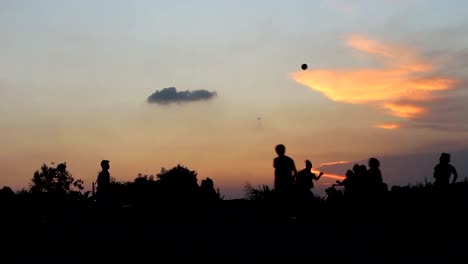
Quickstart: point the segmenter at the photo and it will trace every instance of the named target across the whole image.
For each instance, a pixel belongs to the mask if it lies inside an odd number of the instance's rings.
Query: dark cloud
[[[190,91],[189,90],[183,91],[179,91],[174,87],[170,87],[158,90],[148,97],[147,100],[148,103],[153,103],[163,105],[174,103],[183,103],[208,100],[212,99],[216,96],[216,92],[211,92],[203,89]]]

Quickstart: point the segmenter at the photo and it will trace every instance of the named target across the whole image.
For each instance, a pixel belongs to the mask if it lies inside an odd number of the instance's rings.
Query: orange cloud
[[[396,53],[400,53],[403,51],[397,51],[397,49],[388,46],[377,42],[359,35],[351,35],[347,40],[347,45],[355,49],[366,52],[381,55],[385,57],[395,57]]]
[[[384,123],[382,124],[378,124],[374,127],[378,128],[392,130],[401,128],[401,125],[397,124],[388,123]]]
[[[376,55],[383,57],[383,62],[391,66],[407,71],[420,72],[424,72],[432,70],[433,66],[419,58],[414,51],[401,47],[394,45],[386,45],[359,35],[351,35],[347,40],[347,45],[359,51]]]
[[[427,111],[420,103],[437,99],[437,92],[450,89],[455,81],[449,78],[430,76],[435,66],[418,56],[415,51],[394,45],[389,45],[358,35],[351,35],[346,42],[348,46],[358,51],[373,55],[382,60],[383,67],[376,69],[359,69],[315,70],[299,71],[292,74],[292,78],[299,83],[320,92],[333,101],[351,103],[371,103],[388,110],[390,114],[405,119],[417,118]],[[402,101],[412,103],[404,104],[397,103]]]
[[[424,108],[419,106],[408,104],[388,103],[384,104],[384,108],[389,109],[393,115],[403,118],[413,118],[420,115],[425,112]]]

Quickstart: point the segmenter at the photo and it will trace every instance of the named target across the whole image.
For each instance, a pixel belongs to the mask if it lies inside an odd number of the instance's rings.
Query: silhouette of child
[[[100,165],[102,169],[97,178],[97,194],[98,200],[102,201],[106,199],[109,193],[110,181],[110,175],[109,170],[110,166],[108,160],[102,160]]]
[[[315,173],[312,173],[312,162],[306,159],[305,164],[305,168],[297,173],[296,182],[296,204],[296,208],[300,211],[297,211],[300,216],[307,216],[310,212],[313,201],[314,196],[311,190],[314,186],[313,180],[319,180],[323,174],[321,171],[317,177]]]
[[[314,185],[313,180],[319,180],[323,174],[323,172],[320,172],[319,176],[317,176],[313,173],[311,172],[312,166],[312,165],[311,161],[307,160],[305,162],[305,169],[304,169],[297,173],[297,177],[296,184],[300,192],[306,192],[310,191],[311,188],[314,188]]]
[[[336,181],[336,185],[335,183],[334,186],[344,186],[344,194],[347,195],[351,194],[354,190],[353,187],[355,186],[356,182],[355,173],[351,170],[347,170],[346,174],[346,178],[341,181],[339,180]]]
[[[442,153],[439,160],[440,163],[435,166],[434,171],[433,177],[435,178],[435,185],[442,186],[448,186],[450,182],[450,176],[453,174],[452,184],[454,184],[456,181],[458,177],[457,172],[454,166],[450,164],[451,160],[451,158],[450,154],[446,153]]]
[[[295,176],[296,178],[297,172],[296,167],[293,159],[285,155],[286,147],[282,144],[278,144],[275,148],[278,157],[275,158],[273,162],[273,166],[275,169],[274,187],[276,192],[287,192],[291,190],[295,181]]]

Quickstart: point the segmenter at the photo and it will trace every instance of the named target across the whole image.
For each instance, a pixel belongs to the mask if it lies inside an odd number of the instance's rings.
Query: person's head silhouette
[[[102,169],[104,170],[108,170],[110,167],[109,160],[102,160],[100,166],[101,164]]]
[[[360,165],[358,164],[354,164],[352,170],[355,174],[359,173],[360,169]]]
[[[360,165],[359,166],[359,172],[361,175],[365,175],[367,173],[367,169],[366,165],[362,164]]]
[[[275,149],[275,150],[278,155],[279,156],[283,156],[285,155],[285,151],[286,149],[284,145],[282,144],[280,144],[276,146]]]
[[[306,160],[305,163],[306,168],[307,170],[311,170],[312,168],[312,162],[310,160]]]
[[[441,164],[449,164],[451,160],[451,157],[449,153],[442,153],[440,157],[440,159],[439,159]]]
[[[375,169],[379,168],[380,164],[379,160],[373,157],[371,158],[370,158],[368,163],[369,167],[369,168],[374,169]]]

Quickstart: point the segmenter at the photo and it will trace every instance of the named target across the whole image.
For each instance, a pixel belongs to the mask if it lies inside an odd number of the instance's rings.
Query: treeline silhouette
[[[83,263],[98,257],[106,261],[117,261],[124,255],[138,262],[150,257],[157,261],[169,257],[173,260],[186,258],[205,260],[218,260],[223,257],[235,262],[254,262],[275,260],[280,257],[293,261],[317,258],[338,260],[380,262],[381,258],[394,261],[449,261],[460,256],[467,244],[468,229],[464,223],[468,218],[465,214],[468,208],[468,180],[457,181],[457,171],[450,163],[450,155],[444,152],[432,175],[435,181],[412,185],[387,187],[378,160],[370,157],[368,165],[356,164],[346,172],[346,178],[330,186],[323,197],[313,194],[313,181],[319,181],[321,177],[311,173],[312,163],[306,160],[305,169],[298,172],[291,158],[274,159],[275,177],[292,176],[277,180],[273,190],[267,185],[254,186],[246,185],[244,199],[224,199],[212,178],[204,178],[199,182],[197,172],[180,164],[170,169],[163,169],[155,175],[138,174],[133,181],[118,181],[109,175],[109,161],[102,161],[96,189],[85,191],[83,181],[72,176],[65,163],[44,165],[33,174],[29,188],[16,192],[6,186],[0,189],[0,203],[2,238],[7,244],[2,255],[15,258],[17,262],[39,261]],[[282,158],[285,153],[281,147],[276,151]],[[283,171],[283,160],[288,168]]]
[[[20,208],[27,208],[22,212],[28,212],[41,217],[46,221],[52,219],[56,214],[68,209],[92,209],[104,213],[110,213],[117,208],[138,207],[156,210],[163,216],[167,214],[181,214],[190,212],[196,215],[212,213],[221,197],[219,190],[215,189],[213,180],[209,178],[204,179],[198,185],[197,172],[179,164],[175,167],[168,170],[163,168],[157,175],[148,175],[138,174],[134,180],[125,182],[109,177],[97,185],[97,191],[84,191],[84,182],[79,179],[75,180],[67,169],[66,163],[61,163],[56,166],[49,166],[44,164],[34,173],[29,190],[23,190],[15,192],[9,187],[5,186],[0,191],[0,202],[3,210],[12,210]]]

